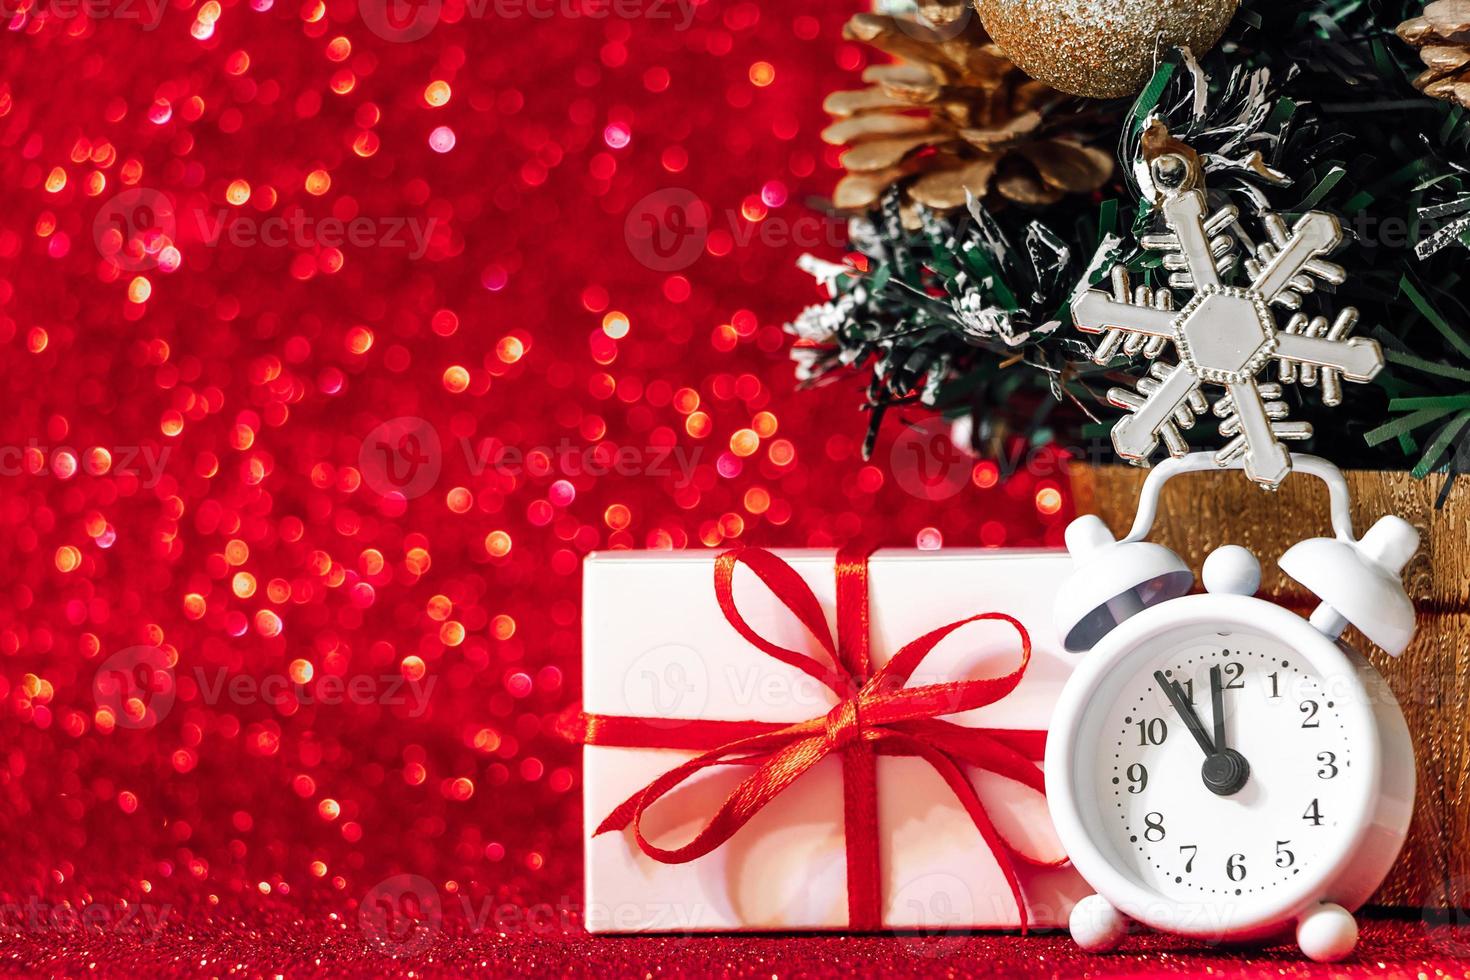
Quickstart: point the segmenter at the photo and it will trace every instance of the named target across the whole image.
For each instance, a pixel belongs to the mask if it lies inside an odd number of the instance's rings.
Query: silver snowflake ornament
[[[1245,239],[1237,210],[1230,206],[1209,214],[1204,191],[1197,188],[1163,192],[1162,215],[1170,233],[1143,237],[1142,246],[1161,253],[1171,289],[1130,288],[1126,266],[1112,269],[1112,292],[1089,288],[1073,302],[1073,317],[1080,330],[1104,335],[1093,358],[1105,365],[1120,352],[1154,361],[1135,390],[1112,389],[1108,400],[1129,412],[1112,429],[1113,443],[1121,457],[1146,465],[1162,442],[1174,457],[1190,451],[1182,433],[1208,410],[1220,420],[1220,434],[1230,440],[1216,452],[1216,461],[1224,466],[1243,456],[1246,475],[1272,490],[1291,472],[1290,456],[1281,441],[1310,438],[1310,423],[1289,421],[1283,384],[1319,387],[1326,405],[1341,403],[1341,379],[1368,382],[1383,368],[1383,353],[1375,340],[1348,336],[1358,321],[1357,311],[1345,307],[1332,323],[1296,312],[1319,280],[1334,285],[1345,281],[1344,269],[1323,259],[1342,242],[1342,229],[1335,217],[1325,212],[1307,212],[1290,229],[1279,215],[1268,213],[1263,220],[1267,240],[1254,245]],[[1251,254],[1244,264],[1248,285],[1229,285],[1224,279],[1236,270],[1237,235]],[[1192,290],[1192,297],[1177,310],[1172,289]],[[1157,361],[1171,342],[1178,355],[1177,365]],[[1202,390],[1207,383],[1225,389],[1211,405]],[[1278,325],[1277,307],[1293,313],[1284,327]],[[1276,380],[1260,381],[1260,374],[1275,364]]]

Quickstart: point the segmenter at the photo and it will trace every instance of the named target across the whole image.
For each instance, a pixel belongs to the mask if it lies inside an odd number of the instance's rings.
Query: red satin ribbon
[[[990,819],[964,770],[969,767],[995,772],[1044,794],[1043,772],[1032,760],[1042,756],[1045,731],[965,728],[940,717],[1000,701],[1016,688],[1030,663],[1030,636],[1020,622],[1000,612],[984,613],[943,626],[905,645],[877,672],[870,668],[867,560],[872,550],[845,550],[837,556],[837,639],[834,643],[818,598],[790,565],[765,549],[745,547],[720,554],[715,563],[715,590],[721,610],[732,627],[755,648],[819,681],[835,693],[839,701],[825,716],[794,724],[692,720],[670,729],[666,720],[566,712],[556,725],[563,736],[586,745],[698,750],[701,754],[662,775],[617,807],[595,830],[600,834],[632,827],[639,846],[650,858],[669,864],[690,862],[721,846],[766,805],[822,759],[837,752],[843,759],[844,807],[850,928],[871,931],[883,927],[877,815],[876,754],[918,757],[931,764],[954,793],[996,859],[1017,904],[1023,934],[1029,922],[1014,862],[1057,868],[1067,860],[1033,857],[1004,839]],[[980,621],[1002,621],[1014,626],[1021,640],[1021,661],[1013,672],[994,678],[905,687],[915,670],[941,641],[963,626]],[[725,765],[754,766],[694,839],[679,847],[663,848],[646,839],[641,829],[641,817],[654,802],[703,769]],[[732,584],[736,564],[745,564],[807,629],[827,656],[827,661],[768,642],[745,621],[735,605]]]

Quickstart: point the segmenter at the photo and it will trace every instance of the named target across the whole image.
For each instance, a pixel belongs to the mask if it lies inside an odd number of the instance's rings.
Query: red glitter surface
[[[371,972],[732,970],[754,976],[892,964],[926,972],[1007,963],[1079,971],[1110,962],[1079,959],[1061,939],[976,938],[939,942],[942,959],[903,939],[588,940],[581,932],[579,753],[551,739],[548,720],[578,695],[579,559],[594,548],[836,544],[861,535],[910,546],[1055,543],[1070,508],[1054,453],[1008,479],[899,421],[867,464],[854,385],[796,395],[781,323],[818,292],[793,261],[804,251],[840,259],[843,228],[806,207],[835,183],[835,152],[820,143],[822,94],[850,83],[868,55],[839,37],[850,3],[535,2],[219,0],[22,0],[6,5],[0,104],[0,391],[0,964],[23,971],[212,974]],[[371,910],[405,880],[430,888],[434,935],[383,933]],[[1367,953],[1400,963],[1454,953],[1415,925],[1371,928]],[[1195,969],[1211,959],[1149,957],[1161,970]]]
[[[490,910],[484,921],[500,921],[506,931],[475,930],[450,925],[408,955],[388,957],[363,945],[353,920],[335,921],[323,916],[305,917],[277,906],[258,907],[239,920],[198,913],[152,942],[77,934],[59,942],[29,935],[7,944],[3,954],[10,963],[53,974],[92,975],[102,970],[128,976],[180,975],[307,976],[344,975],[618,977],[710,976],[762,980],[777,977],[925,976],[966,977],[1152,977],[1219,976],[1263,980],[1270,978],[1465,977],[1470,934],[1463,925],[1427,928],[1421,922],[1365,921],[1360,946],[1351,961],[1330,966],[1305,962],[1293,946],[1246,952],[1215,949],[1157,935],[1129,939],[1118,952],[1101,956],[1082,953],[1065,936],[773,936],[590,938],[531,907],[534,927],[507,913]]]

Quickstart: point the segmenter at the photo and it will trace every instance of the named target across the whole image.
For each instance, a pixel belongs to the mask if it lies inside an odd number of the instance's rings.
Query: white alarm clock
[[[1399,575],[1420,544],[1417,530],[1397,516],[1382,517],[1360,541],[1352,533],[1347,485],[1336,467],[1312,456],[1293,456],[1295,472],[1318,476],[1328,484],[1335,536],[1296,543],[1279,561],[1283,570],[1323,601],[1309,620],[1254,595],[1260,583],[1260,564],[1245,548],[1225,546],[1210,554],[1202,570],[1206,594],[1189,595],[1194,576],[1170,550],[1144,540],[1153,525],[1160,489],[1174,474],[1217,467],[1211,454],[1194,454],[1159,464],[1145,482],[1133,531],[1116,542],[1098,517],[1079,517],[1066,532],[1078,568],[1057,603],[1057,624],[1068,649],[1088,651],[1065,686],[1052,719],[1045,758],[1046,790],[1056,830],[1077,871],[1097,893],[1075,906],[1071,934],[1085,950],[1104,950],[1118,943],[1132,920],[1161,931],[1215,941],[1267,941],[1292,934],[1304,955],[1329,962],[1350,954],[1358,938],[1353,912],[1379,887],[1400,851],[1411,818],[1416,761],[1403,714],[1386,683],[1360,654],[1337,638],[1349,622],[1393,656],[1402,653],[1413,636],[1415,616]]]

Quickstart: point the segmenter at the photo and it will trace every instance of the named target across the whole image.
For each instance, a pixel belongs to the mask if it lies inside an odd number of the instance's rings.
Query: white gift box
[[[631,829],[591,836],[607,815],[657,777],[699,754],[693,750],[584,746],[586,927],[608,933],[764,930],[841,930],[849,926],[841,753],[822,759],[720,847],[686,864],[664,864],[642,853]],[[686,719],[794,723],[822,717],[838,700],[833,692],[806,674],[757,650],[727,622],[715,597],[714,568],[718,552],[623,552],[591,554],[584,563],[583,710],[589,715],[664,719],[672,732]],[[1065,551],[972,549],[934,551],[880,550],[869,559],[870,653],[875,671],[908,642],[947,624],[989,611],[1012,615],[1028,631],[1034,652],[1017,689],[997,702],[944,718],[966,727],[1043,730],[1076,656],[1062,651],[1050,619],[1056,591],[1072,569]],[[894,929],[1016,929],[1021,917],[1000,865],[951,789],[929,763],[917,757],[879,756],[877,763],[877,814],[883,926]],[[907,686],[1001,676],[1015,670],[1021,658],[1018,633],[1002,621],[968,624],[941,642],[916,671]],[[997,773],[967,767],[966,773],[1000,834],[1028,855],[1062,857],[1041,794]],[[707,768],[650,807],[642,823],[645,836],[668,848],[690,841],[750,769],[741,765]],[[814,639],[753,573],[737,565],[732,589],[741,615],[761,636],[778,645],[823,656]],[[1070,867],[1038,867],[1016,860],[1031,927],[1063,926],[1074,902],[1090,891]],[[835,637],[835,551],[777,550],[819,599]]]

